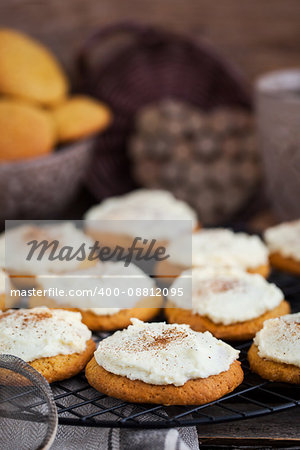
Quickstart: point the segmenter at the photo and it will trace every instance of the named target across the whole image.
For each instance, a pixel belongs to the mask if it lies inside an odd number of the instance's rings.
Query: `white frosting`
[[[170,192],[161,190],[154,190],[140,189],[122,196],[109,198],[105,200],[100,204],[93,207],[86,213],[85,217],[87,229],[130,236],[137,236],[142,235],[143,238],[152,239],[169,240],[194,229],[197,224],[197,217],[195,212],[184,202],[175,198]],[[172,226],[169,221],[175,221],[179,221]]]
[[[267,282],[263,277],[258,274],[250,274],[238,269],[214,268],[194,269],[183,272],[181,276],[174,281],[170,291],[174,290],[177,294],[168,299],[178,307],[189,309],[189,303],[191,297],[192,299],[192,313],[207,317],[215,323],[228,325],[254,319],[271,310],[278,306],[284,298],[282,291],[275,285]],[[184,295],[179,297],[180,288],[182,288]]]
[[[254,268],[268,263],[268,250],[264,244],[258,236],[252,236],[245,233],[235,233],[228,229],[204,229],[192,234],[192,257],[186,249],[190,248],[191,235],[187,235],[177,240],[174,240],[167,248],[167,254],[170,254],[169,262],[175,264],[181,265],[185,267],[190,267],[192,258],[192,266],[196,267],[217,266],[237,267],[244,269]]]
[[[258,353],[261,358],[264,358],[272,361],[290,364],[300,367],[300,313],[286,315],[275,319],[270,319],[264,322],[264,326],[256,335],[254,342],[258,349]]]
[[[41,260],[37,260],[41,246],[36,250],[30,261],[26,260],[31,248],[27,243],[33,240],[40,242],[44,240],[51,242],[55,240],[59,241],[58,249],[55,255],[57,255],[60,249],[65,246],[70,246],[74,248],[73,253],[83,244],[85,244],[86,253],[89,253],[89,246],[93,246],[93,241],[74,225],[70,222],[64,222],[63,224],[39,226],[30,225],[23,225],[7,231],[4,238],[4,232],[0,239],[5,239],[4,244],[0,245],[0,249],[4,250],[6,245],[6,261],[1,255],[1,261],[4,260],[6,268],[11,273],[23,275],[33,275],[51,273],[60,273],[77,269],[82,262],[75,258],[69,261],[56,259],[51,261],[48,257],[53,247],[51,247],[45,253]]]
[[[50,310],[47,308],[42,307],[31,309],[10,310],[0,315],[0,353],[5,354],[11,354],[21,358],[27,362],[30,362],[40,358],[61,355],[66,355],[74,353],[82,353],[86,348],[86,343],[91,337],[91,332],[81,321],[81,314],[73,312],[61,310]]]
[[[232,363],[238,358],[239,352],[224,342],[213,337],[209,332],[201,333],[193,331],[188,325],[157,323],[145,323],[135,319],[131,319],[133,324],[123,331],[119,331],[100,342],[99,346],[94,355],[97,363],[109,372],[126,377],[132,380],[140,380],[148,384],[163,385],[172,384],[176,386],[182,386],[190,379],[205,378],[227,371]]]
[[[126,268],[122,261],[112,262],[100,262],[90,268],[63,275],[39,277],[37,279],[38,284],[41,289],[47,289],[47,296],[55,300],[58,304],[82,309],[90,311],[97,315],[112,315],[125,308],[131,308],[135,307],[138,301],[145,297],[142,291],[144,289],[150,289],[155,287],[154,281],[149,277],[139,268],[132,263]],[[63,295],[60,295],[60,291],[63,291]]]
[[[264,234],[264,238],[271,253],[277,252],[286,257],[289,257],[298,261],[300,261],[300,220],[296,220],[298,221],[287,222],[267,229]]]

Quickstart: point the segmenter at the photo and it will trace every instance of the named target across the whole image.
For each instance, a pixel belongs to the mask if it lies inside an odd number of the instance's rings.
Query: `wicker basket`
[[[216,54],[207,44],[157,28],[122,22],[100,30],[89,38],[79,56],[78,63],[81,79],[84,83],[82,87],[92,95],[108,103],[114,111],[115,119],[113,126],[99,138],[94,163],[86,181],[90,189],[99,200],[108,196],[124,193],[135,186],[130,173],[130,166],[126,151],[127,140],[132,131],[135,113],[146,104],[165,98],[176,98],[193,104],[207,110],[220,105],[245,107],[251,109],[251,100],[250,91],[239,73],[237,72]],[[101,58],[98,51],[102,52]]]

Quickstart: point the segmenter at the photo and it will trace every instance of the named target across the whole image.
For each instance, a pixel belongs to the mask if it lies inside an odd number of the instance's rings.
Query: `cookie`
[[[93,247],[93,241],[71,222],[63,222],[58,224],[36,225],[23,225],[9,229],[0,236],[0,248],[3,253],[6,247],[6,259],[5,264],[7,273],[12,277],[13,284],[19,287],[31,287],[36,286],[36,277],[43,275],[57,275],[85,268],[96,264],[96,260],[88,259],[89,251],[89,247]],[[83,247],[86,253],[77,250]],[[77,251],[78,258],[73,256]],[[2,254],[0,259],[4,259]]]
[[[94,206],[88,210],[84,217],[85,221],[85,230],[94,240],[98,241],[103,245],[113,248],[120,246],[127,249],[131,247],[136,239],[139,238],[135,244],[138,247],[142,247],[144,252],[149,252],[153,255],[160,246],[164,252],[163,257],[166,255],[164,247],[173,239],[183,234],[190,233],[199,226],[196,214],[192,208],[184,202],[177,199],[169,192],[163,190],[147,189],[138,189],[122,196],[108,198],[98,205]]]
[[[92,331],[109,331],[124,328],[130,325],[130,319],[134,317],[144,320],[150,320],[158,314],[163,303],[162,295],[150,295],[156,292],[155,282],[134,264],[124,268],[124,262],[109,262],[98,263],[87,269],[68,273],[68,277],[57,277],[53,278],[45,277],[38,278],[38,288],[48,296],[29,296],[29,307],[44,305],[53,308],[63,308],[81,312],[82,320]],[[59,292],[64,292],[63,296],[59,296]],[[77,292],[78,296],[72,295]]]
[[[177,277],[180,273],[189,268],[221,267],[238,268],[251,273],[257,273],[265,277],[269,274],[268,250],[264,244],[258,236],[254,236],[243,233],[235,233],[229,229],[220,228],[216,229],[201,229],[192,234],[187,234],[173,240],[167,247],[166,252],[170,258],[157,263],[155,269],[155,274],[163,280]]]
[[[181,266],[176,264],[172,264],[168,259],[166,260],[160,261],[156,264],[155,269],[155,276],[165,285],[169,285],[179,276],[186,270],[186,266]],[[246,271],[249,273],[258,274],[266,278],[267,278],[270,272],[270,268],[269,265],[263,265],[258,267],[249,269]]]
[[[82,323],[80,314],[72,312],[60,310],[51,310],[47,308],[35,308],[30,310],[23,309],[17,310],[10,310],[0,315],[0,353],[10,354],[21,358],[37,370],[46,378],[49,383],[56,381],[63,380],[75,375],[83,369],[92,356],[95,349],[95,344],[91,338],[91,333],[86,326]]]
[[[107,106],[89,97],[77,95],[69,98],[52,110],[52,112],[54,121],[59,142],[65,142],[80,139],[104,130],[106,129],[111,122],[112,116],[111,112]]]
[[[48,106],[57,104],[62,101],[65,97],[69,88],[67,79],[60,65],[52,53],[40,43],[26,35],[20,32],[9,29],[3,28],[0,31],[0,93],[43,105]],[[33,128],[36,132],[39,128]]]
[[[66,355],[59,355],[52,357],[41,358],[31,362],[30,363],[31,366],[44,376],[49,383],[64,380],[72,377],[76,375],[84,369],[92,357],[95,350],[96,346],[95,342],[91,339],[86,342],[86,349],[81,353],[77,353]]]
[[[183,272],[174,282],[169,290],[168,302],[164,311],[169,323],[188,323],[195,331],[209,331],[216,337],[228,340],[243,340],[253,338],[258,330],[262,328],[264,320],[286,314],[290,311],[290,307],[281,290],[273,284],[267,282],[260,274],[249,274],[240,269],[208,267],[203,269],[197,268]]]
[[[248,358],[251,370],[259,375],[263,378],[271,381],[291,383],[294,384],[300,384],[300,368],[295,365],[272,361],[264,358],[261,358],[258,353],[258,349],[256,345],[252,344],[249,350],[248,354]]]
[[[214,401],[231,392],[243,381],[243,372],[239,362],[235,361],[226,372],[206,378],[187,381],[184,385],[179,387],[171,385],[164,386],[149,384],[139,380],[131,380],[125,377],[113,374],[98,365],[94,356],[87,365],[86,370],[86,376],[90,385],[100,392],[105,394],[127,402],[172,405],[202,405]]]
[[[286,222],[267,229],[264,234],[264,238],[270,251],[270,262],[273,267],[296,275],[300,275],[300,220],[294,220],[296,221]]]
[[[55,143],[55,138],[54,125],[50,115],[45,111],[35,106],[31,105],[15,100],[2,99],[0,102],[0,161],[14,161],[27,159],[45,155],[52,151]]]
[[[168,302],[165,309],[165,313],[168,323],[182,323],[190,325],[192,329],[199,332],[210,331],[215,337],[227,340],[245,340],[252,339],[257,331],[261,329],[265,320],[289,313],[290,311],[290,304],[285,300],[280,303],[280,305],[257,318],[250,320],[230,325],[217,324],[208,318],[207,317],[194,314],[189,310],[174,307],[172,303]]]
[[[278,318],[265,321],[264,326],[256,335],[248,353],[248,358],[251,370],[259,375],[263,378],[273,381],[300,384],[300,313],[290,314]]]
[[[149,403],[169,405],[201,405],[215,400],[234,390],[243,380],[243,372],[239,363],[236,359],[239,353],[227,344],[217,340],[209,333],[204,334],[193,332],[188,326],[180,325],[167,325],[163,323],[144,323],[134,319],[133,324],[125,330],[116,333],[100,342],[99,346],[86,368],[86,376],[90,385],[101,392],[124,401],[139,403]]]

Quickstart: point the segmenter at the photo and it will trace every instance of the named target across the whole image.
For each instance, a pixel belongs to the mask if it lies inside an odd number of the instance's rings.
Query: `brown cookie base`
[[[230,325],[216,324],[207,317],[198,314],[194,314],[189,310],[173,307],[172,306],[173,304],[169,301],[165,310],[165,314],[169,323],[173,323],[186,324],[190,325],[192,329],[199,332],[209,331],[217,338],[228,340],[245,340],[252,339],[255,335],[263,326],[265,320],[287,314],[290,312],[290,306],[287,301],[283,300],[277,307],[254,319]]]
[[[107,371],[102,367],[98,365],[94,357],[93,357],[86,367],[86,376],[90,385],[99,391],[110,396],[129,402],[171,405],[201,405],[216,400],[225,395],[231,392],[242,382],[244,377],[240,362],[234,361],[231,365],[228,371],[202,379],[189,380],[183,386],[165,385],[158,385],[148,384],[139,380],[131,380],[126,377],[116,375]]]
[[[96,348],[96,345],[91,338],[87,343],[85,351],[81,353],[75,353],[67,355],[59,355],[51,357],[41,358],[33,361],[29,363],[29,364],[45,377],[48,382],[50,383],[67,379],[77,374],[84,369],[89,360],[91,359]]]
[[[261,358],[258,353],[258,347],[253,343],[250,348],[248,354],[248,358],[250,365],[251,370],[259,375],[263,378],[273,381],[290,383],[295,384],[300,384],[300,368],[295,365],[272,361],[264,358]]]
[[[91,331],[113,331],[119,329],[127,328],[131,323],[131,318],[136,318],[144,321],[148,321],[155,317],[159,313],[163,303],[163,300],[161,296],[142,299],[141,301],[137,303],[137,307],[122,310],[112,315],[97,315],[90,311],[85,311],[78,308],[70,308],[66,305],[65,307],[61,306],[52,299],[41,297],[35,297],[31,296],[29,300],[29,307],[44,306],[51,308],[67,309],[73,311],[82,313],[82,321]],[[143,307],[144,304],[148,307]]]
[[[297,261],[291,258],[283,256],[279,253],[271,253],[269,257],[271,266],[275,267],[274,268],[300,276],[300,261]]]
[[[156,264],[155,270],[155,274],[158,279],[163,283],[167,285],[171,284],[182,272],[189,268],[184,266],[173,264],[168,260],[164,260],[160,261]],[[266,278],[267,278],[270,272],[270,267],[267,263],[266,265],[262,265],[255,268],[250,268],[246,271],[249,273],[257,273]]]

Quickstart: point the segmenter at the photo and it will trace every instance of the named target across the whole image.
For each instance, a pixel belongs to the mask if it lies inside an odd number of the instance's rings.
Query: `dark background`
[[[195,36],[204,36],[219,49],[221,53],[239,66],[252,81],[261,73],[274,69],[300,66],[300,0],[221,0],[217,1],[207,0],[46,0],[42,1],[26,0],[0,0],[0,25],[20,29],[38,38],[51,47],[70,72],[74,55],[84,40],[94,29],[115,21],[134,20],[163,26],[174,30],[187,32]]]

